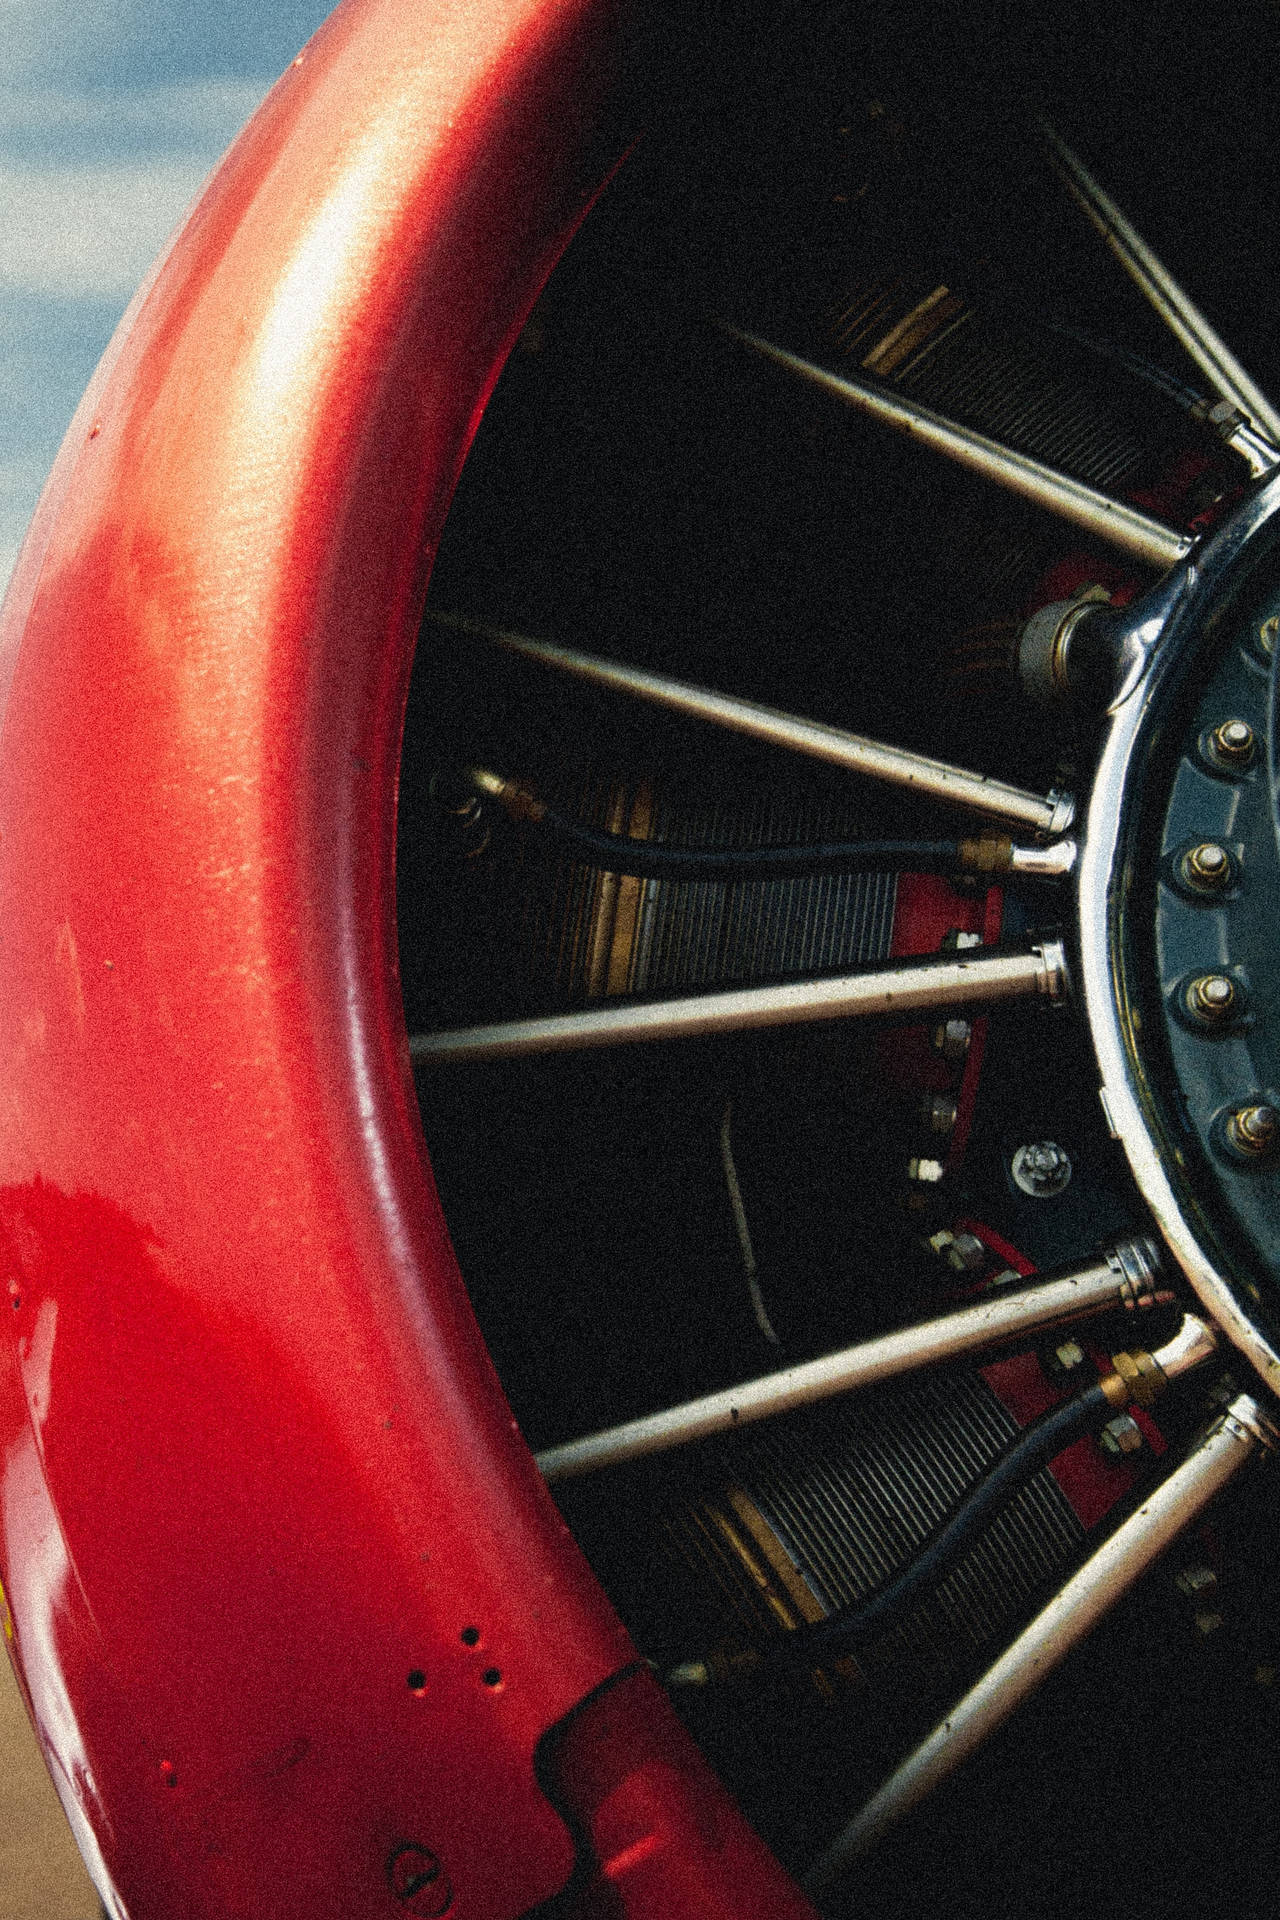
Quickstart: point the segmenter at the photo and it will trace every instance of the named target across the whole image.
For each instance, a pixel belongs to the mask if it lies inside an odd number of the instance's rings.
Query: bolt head
[[[1013,1155],[1010,1169],[1013,1180],[1021,1191],[1036,1199],[1052,1197],[1063,1191],[1071,1179],[1072,1163],[1065,1149],[1052,1140],[1024,1144]]]

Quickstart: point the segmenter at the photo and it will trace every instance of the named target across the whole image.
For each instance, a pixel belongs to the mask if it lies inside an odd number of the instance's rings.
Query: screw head
[[[1053,1197],[1064,1190],[1072,1177],[1072,1163],[1065,1149],[1052,1139],[1021,1145],[1012,1157],[1010,1169],[1013,1180],[1021,1191],[1035,1198]]]
[[[1213,758],[1234,768],[1247,766],[1253,759],[1256,747],[1255,735],[1251,726],[1241,718],[1229,718],[1211,731],[1209,742]]]
[[[1280,1115],[1274,1107],[1264,1103],[1249,1103],[1236,1108],[1226,1119],[1226,1133],[1229,1144],[1239,1154],[1255,1159],[1271,1153],[1280,1142]]]
[[[1218,972],[1197,976],[1188,983],[1184,996],[1184,1003],[1188,1012],[1200,1023],[1211,1025],[1221,1024],[1238,1012],[1241,997],[1236,982],[1229,976]]]
[[[1102,1429],[1100,1443],[1104,1452],[1110,1457],[1119,1458],[1132,1455],[1143,1447],[1142,1431],[1130,1413],[1124,1413],[1117,1416]]]
[[[1183,854],[1180,864],[1180,873],[1184,882],[1192,891],[1203,894],[1220,893],[1231,885],[1233,878],[1233,863],[1228,850],[1216,842],[1206,841],[1197,844]]]

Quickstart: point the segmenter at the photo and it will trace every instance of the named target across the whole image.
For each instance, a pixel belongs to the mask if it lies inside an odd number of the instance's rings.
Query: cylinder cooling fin
[[[1277,422],[1100,181],[1155,192],[1094,97],[1157,99],[1188,80],[1171,41],[1144,71],[1115,23],[1075,22],[1091,61],[1018,50],[1017,83],[979,47],[951,73],[918,33],[870,33],[856,61],[843,18],[788,10],[749,45],[714,22],[686,31],[682,99],[621,169],[521,334],[477,439],[436,564],[410,709],[400,827],[401,968],[428,1141],[470,1293],[518,1419],[580,1545],[695,1736],[768,1843],[829,1911],[1086,1911],[1156,1805],[1170,1825],[1149,1911],[1168,1912],[1223,1871],[1238,1794],[1209,1786],[1212,1870],[1178,1832],[1180,1808],[1205,1813],[1196,1750],[1265,1722],[1272,1630],[1267,1564],[1241,1547],[1272,1511],[1265,1475],[1245,1476],[1214,1522],[1160,1560],[1159,1500],[1192,1520],[1232,1433],[1241,1458],[1269,1447],[1272,1155],[1280,1150],[1280,1088],[1268,1066],[1273,598],[1265,546]],[[1130,1597],[1027,1710],[920,1811],[914,1805],[1076,1642],[1054,1608],[1090,1621]],[[1044,1271],[1102,1288],[1099,1305],[1035,1318]],[[1206,120],[1179,183],[1223,164]],[[962,1345],[975,1310],[1011,1329]],[[1138,1729],[1172,1715],[1158,1753]]]

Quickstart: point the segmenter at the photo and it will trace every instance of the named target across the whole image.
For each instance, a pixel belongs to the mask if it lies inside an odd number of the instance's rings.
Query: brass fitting
[[[1216,1352],[1218,1337],[1213,1327],[1194,1314],[1186,1313],[1176,1334],[1153,1354],[1141,1349],[1112,1355],[1112,1372],[1099,1383],[1110,1404],[1119,1408],[1131,1402],[1145,1408],[1150,1407],[1172,1381],[1206,1362]]]
[[[501,804],[513,820],[539,822],[545,817],[548,808],[530,789],[489,770],[481,768],[469,768],[466,776],[479,792]]]
[[[1122,1352],[1112,1356],[1113,1376],[1123,1384],[1123,1397],[1116,1405],[1131,1401],[1144,1408],[1151,1407],[1167,1383],[1164,1375],[1156,1360],[1149,1352],[1140,1349],[1132,1352]]]
[[[962,839],[959,843],[959,861],[963,870],[972,873],[986,873],[1007,872],[1011,868],[1013,851],[1011,838],[1003,837],[987,837],[974,839]]]

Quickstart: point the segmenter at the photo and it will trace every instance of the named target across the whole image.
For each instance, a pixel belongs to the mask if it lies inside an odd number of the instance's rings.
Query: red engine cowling
[[[614,57],[608,6],[541,1],[421,8],[402,0],[343,5],[275,87],[132,306],[74,421],[25,548],[4,612],[0,887],[7,907],[6,1108],[0,1136],[0,1222],[9,1304],[1,1419],[6,1630],[46,1757],[101,1895],[112,1915],[521,1914],[560,1891],[594,1836],[610,1899],[634,1913],[807,1911],[687,1742],[580,1559],[515,1432],[467,1306],[425,1165],[396,982],[392,865],[396,768],[405,686],[432,545],[478,416],[512,336],[626,135],[600,118]],[[601,1758],[596,1716],[617,1729]]]
[[[442,524],[493,385],[550,273],[633,140],[632,21],[605,0],[344,0],[240,136],[128,313],[72,425],[16,571],[0,624],[0,912],[6,963],[1,990],[0,1221],[8,1347],[0,1394],[0,1620],[63,1806],[112,1920],[297,1920],[310,1915],[802,1920],[814,1911],[701,1755],[573,1539],[511,1414],[562,1328],[498,1380],[459,1270],[424,1145],[397,959],[396,832],[436,779],[430,725],[402,755],[411,667]],[[719,1642],[677,1643],[688,1618],[744,1593],[776,1634],[857,1605],[879,1534],[828,1607],[799,1564],[828,1521],[837,1564],[860,1486],[890,1533],[926,1487],[946,1498],[1073,1389],[1021,1335],[942,1406],[913,1480],[877,1431],[802,1430],[667,1503],[686,1545],[706,1520],[736,1542],[724,1586],[701,1535],[668,1576],[665,1661],[733,1667]],[[828,1050],[825,1085],[865,1105],[850,1185],[875,1217],[851,1246],[948,1307],[1054,1260],[1010,1222],[1039,1222],[998,1124],[976,1127],[988,1026],[976,1012],[953,1048],[930,1024]],[[1138,482],[1117,455],[1115,491],[1168,520],[1110,563],[1071,535],[970,544],[1014,606],[908,658],[932,684],[925,731],[957,720],[952,689],[996,686],[991,734],[1015,749],[1036,688],[1008,672],[1024,617],[1087,589],[1119,608],[1231,509],[1245,482],[1186,405]],[[1029,852],[992,839],[938,872],[886,871],[880,961],[1018,941],[1046,1002],[1066,993],[1072,960],[1038,912],[1075,861],[1053,754],[1086,780],[1090,736],[1077,707],[1027,753],[1054,822],[1006,892],[988,882]],[[1105,466],[1116,450],[1093,420],[983,341],[948,358],[973,315],[926,261],[920,282],[862,282],[824,342],[893,391],[987,409]],[[562,1010],[637,992],[637,908],[576,868],[568,891],[510,843],[469,951],[498,948],[518,871],[543,943],[511,935],[504,988]],[[1098,1454],[1098,1423],[1055,1461],[1054,1554],[1028,1558],[967,1651],[991,1644],[1134,1491],[1133,1462]],[[1094,1107],[1069,1208],[1098,1274],[1127,1232],[1124,1306],[1179,1314]],[[669,1489],[657,1468],[629,1510],[586,1496],[578,1534],[648,1654],[626,1582]],[[563,750],[565,791],[638,794],[651,744],[622,721],[595,759],[583,725]],[[790,1230],[794,1163],[772,1152],[788,1121],[755,1115],[771,1228]],[[558,694],[542,691],[492,725],[510,756],[555,734]],[[799,1523],[767,1477],[809,1449],[829,1478]],[[466,1182],[431,1138],[457,1244],[503,1150]],[[437,871],[417,903],[445,949],[469,905]],[[902,667],[848,644],[847,685],[894,701]],[[803,1100],[822,1040],[782,1072],[762,1049],[753,1086]],[[935,1472],[974,1401],[991,1416],[954,1483]],[[535,1138],[503,1248],[540,1272],[518,1216],[542,1177]],[[913,551],[907,467],[886,485],[900,575]],[[848,155],[820,182],[818,231],[853,199]],[[971,1137],[996,1214],[954,1203]],[[725,1183],[742,1215],[726,1088],[714,1083]],[[459,939],[443,991],[483,995]],[[874,169],[902,133],[876,98]],[[1069,1366],[1126,1385],[1087,1340]],[[1127,1423],[1151,1457],[1166,1443],[1144,1410]],[[827,1700],[852,1676],[838,1663],[807,1675]],[[681,1094],[647,1086],[653,1135]],[[812,941],[802,971],[837,971],[831,948]],[[470,744],[455,712],[439,725],[447,747]],[[1157,1362],[1122,1354],[1145,1393]],[[999,1087],[1029,1079],[1006,1048]],[[643,1301],[630,1332],[650,1347]]]

